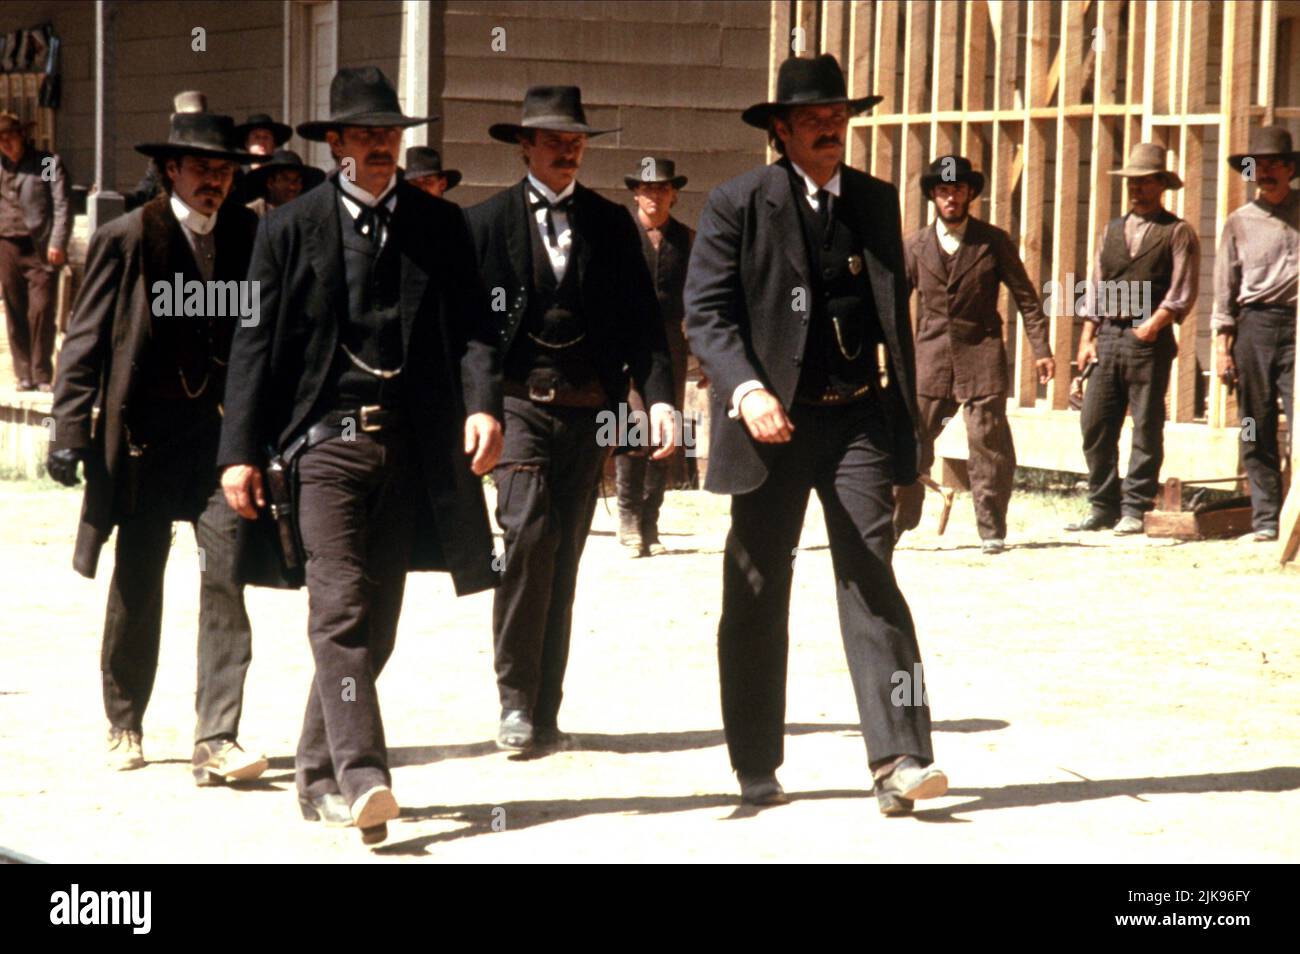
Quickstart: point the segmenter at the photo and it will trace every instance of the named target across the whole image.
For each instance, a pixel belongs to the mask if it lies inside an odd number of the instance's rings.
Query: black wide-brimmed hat
[[[288,170],[296,170],[300,172],[304,192],[318,185],[326,179],[325,172],[315,167],[305,164],[299,154],[291,150],[276,149],[270,159],[255,166],[246,174],[245,181],[250,194],[262,196],[266,180],[272,173]]]
[[[497,123],[489,127],[489,135],[502,142],[516,143],[520,132],[532,130],[543,130],[578,133],[594,136],[619,131],[619,128],[599,129],[588,125],[581,101],[580,88],[575,86],[535,86],[529,88],[523,102],[521,123]]]
[[[1248,152],[1230,155],[1228,159],[1229,164],[1239,169],[1243,169],[1246,159],[1275,158],[1296,163],[1300,172],[1300,153],[1293,150],[1291,131],[1279,126],[1262,126],[1250,130]]]
[[[167,142],[152,142],[135,145],[136,151],[152,158],[164,159],[190,155],[246,163],[257,158],[254,154],[245,151],[236,136],[234,120],[230,116],[201,111],[197,112],[176,112],[171,115]]]
[[[241,143],[246,141],[248,134],[255,129],[262,128],[268,129],[272,134],[277,147],[288,141],[292,134],[292,128],[287,124],[274,121],[270,115],[263,113],[256,113],[250,115],[244,123],[237,126],[235,131]]]
[[[436,175],[443,175],[447,179],[446,191],[453,188],[462,180],[462,173],[455,169],[444,169],[439,151],[431,147],[415,146],[407,148],[404,173],[407,180]]]
[[[646,157],[640,162],[638,174],[625,174],[624,178],[625,184],[628,188],[634,190],[640,185],[660,183],[667,183],[679,190],[685,186],[688,180],[686,176],[676,175],[674,160],[660,157]]]
[[[346,126],[385,127],[409,127],[437,121],[438,116],[412,117],[403,114],[394,87],[382,71],[372,66],[340,69],[333,78],[330,88],[330,115],[328,119],[305,122],[297,126],[298,135],[312,141],[325,141],[326,131]]]
[[[846,104],[851,114],[857,114],[882,101],[884,97],[875,95],[853,98],[848,97],[844,75],[835,57],[829,53],[812,58],[791,57],[785,60],[779,68],[775,101],[755,104],[742,112],[742,120],[749,125],[766,130],[773,111],[791,107]]]
[[[1120,169],[1112,171],[1108,174],[1129,178],[1138,178],[1150,175],[1159,175],[1167,189],[1179,189],[1183,187],[1183,182],[1177,173],[1166,168],[1167,149],[1156,143],[1139,143],[1132,148],[1126,165]]]
[[[953,155],[945,155],[934,160],[920,178],[920,187],[925,198],[929,199],[934,188],[940,184],[964,182],[970,186],[972,200],[981,193],[985,184],[985,177],[981,172],[974,170],[971,161],[965,157]]]

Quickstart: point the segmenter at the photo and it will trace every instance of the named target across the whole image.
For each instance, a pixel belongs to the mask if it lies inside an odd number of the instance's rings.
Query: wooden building
[[[1238,473],[1235,403],[1215,375],[1210,323],[1215,245],[1227,214],[1249,198],[1244,182],[1227,167],[1226,157],[1245,148],[1250,126],[1278,122],[1300,133],[1300,2],[1220,2],[1204,0],[969,0],[854,0],[778,0],[772,3],[771,89],[777,64],[792,52],[835,54],[846,68],[851,95],[884,95],[884,102],[852,123],[848,162],[900,185],[905,232],[922,227],[934,214],[917,187],[920,171],[935,156],[952,152],[968,155],[989,180],[972,213],[1007,229],[1018,241],[1027,269],[1040,286],[1065,290],[1052,299],[1051,336],[1057,363],[1055,380],[1045,388],[1037,384],[1030,351],[1014,322],[1007,321],[1009,351],[1014,367],[1010,413],[1021,466],[1084,472],[1077,413],[1067,407],[1081,320],[1073,315],[1073,282],[1083,281],[1105,223],[1128,208],[1123,179],[1109,176],[1136,142],[1162,143],[1186,187],[1166,194],[1167,206],[1197,226],[1203,250],[1197,311],[1178,329],[1179,349],[1167,401],[1165,476],[1197,479]],[[966,437],[957,419],[937,445],[947,481],[961,483]],[[1016,313],[1004,290],[1003,317]]]

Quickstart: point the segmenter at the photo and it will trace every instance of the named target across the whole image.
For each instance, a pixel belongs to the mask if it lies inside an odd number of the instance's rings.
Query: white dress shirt
[[[571,225],[567,213],[562,210],[553,210],[552,214],[556,233],[556,242],[552,244],[547,226],[547,210],[545,206],[532,206],[533,215],[549,258],[557,283],[562,280],[566,271],[573,240]],[[576,187],[576,178],[561,192],[557,194],[530,173],[527,177],[529,185],[551,204],[572,196]]]
[[[949,225],[940,217],[936,216],[935,223],[936,234],[939,243],[944,252],[950,255],[956,254],[963,240],[969,217],[965,218],[959,223],[955,225]]]
[[[811,177],[800,167],[792,161],[790,165],[805,184],[805,197],[814,212],[820,211],[817,193],[823,189],[838,201],[841,190],[841,173],[839,168],[824,186],[819,187]],[[740,417],[739,409],[741,400],[749,393],[755,390],[765,389],[765,385],[756,378],[742,383],[734,389],[728,416],[734,420]]]
[[[354,221],[358,217],[363,206],[373,208],[379,203],[381,197],[373,195],[353,182],[341,173],[338,178],[343,206]],[[395,187],[397,177],[395,172],[380,193],[387,196],[384,206],[390,215],[395,209],[397,198]],[[382,246],[387,239],[387,225],[380,224],[379,246]]]

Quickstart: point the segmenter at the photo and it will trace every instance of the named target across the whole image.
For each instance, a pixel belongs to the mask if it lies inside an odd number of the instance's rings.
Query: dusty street
[[[1275,568],[1276,549],[1238,541],[1186,544],[1060,532],[1079,504],[1056,497],[1020,495],[1012,502],[1010,551],[995,559],[980,556],[969,496],[959,497],[947,534],[936,537],[934,508],[896,554],[896,568],[917,619],[935,723],[935,750],[954,787],[910,818],[885,820],[876,811],[839,638],[825,532],[814,504],[799,552],[791,624],[787,759],[780,776],[793,802],[760,812],[739,808],[720,730],[715,647],[726,501],[699,493],[671,494],[664,520],[669,557],[629,561],[614,543],[614,516],[601,505],[583,566],[562,726],[579,737],[577,750],[525,762],[496,751],[489,594],[456,600],[444,576],[411,576],[396,653],[380,684],[402,816],[379,851],[363,849],[355,832],[322,829],[298,819],[291,760],[310,673],[303,595],[250,590],[255,655],[247,686],[241,741],[272,756],[272,770],[252,788],[196,789],[188,772],[193,716],[197,562],[191,530],[179,528],[169,570],[161,667],[145,726],[146,769],[121,775],[103,770],[98,646],[112,551],[108,547],[94,582],[77,577],[69,563],[80,494],[45,483],[0,483],[0,846],[49,861],[578,861],[582,860],[853,861],[1296,861],[1300,836],[1300,573]]]

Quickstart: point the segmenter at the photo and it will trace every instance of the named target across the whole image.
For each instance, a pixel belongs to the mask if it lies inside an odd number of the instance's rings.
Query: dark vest
[[[370,368],[391,370],[402,367],[403,355],[400,304],[400,258],[394,225],[389,223],[387,239],[377,254],[369,238],[357,232],[354,220],[340,201],[336,205],[341,228],[343,261],[348,300],[347,315],[340,329],[340,346],[331,373],[334,409],[354,409],[364,405],[390,405],[400,397],[400,377],[382,379],[358,367],[343,350],[343,346]]]
[[[563,279],[557,283],[543,239],[531,210],[527,212],[524,224],[531,246],[532,286],[521,328],[505,360],[504,375],[506,379],[520,383],[540,380],[575,389],[590,386],[597,378],[596,368],[590,356],[586,322],[578,279],[577,254],[579,243],[583,241],[575,211],[570,207],[568,214],[572,231],[572,243]]]
[[[1151,294],[1149,301],[1153,310],[1167,295],[1172,282],[1173,268],[1172,234],[1180,219],[1172,213],[1162,209],[1154,217],[1136,256],[1130,256],[1124,237],[1125,216],[1111,220],[1105,232],[1101,257],[1101,277],[1102,281],[1150,282]],[[1104,315],[1111,318],[1150,317],[1136,314],[1135,306],[1141,307],[1143,295],[1114,296],[1124,314]],[[1098,311],[1108,308],[1112,295],[1098,294]]]
[[[659,248],[655,248],[646,230],[637,222],[642,248],[652,280],[664,324],[665,332],[674,368],[674,377],[680,397],[684,390],[688,348],[683,328],[684,316],[684,290],[691,248],[691,237],[688,228],[670,216],[662,230]]]
[[[134,443],[152,443],[175,431],[177,414],[189,415],[196,420],[216,419],[224,390],[226,366],[237,316],[187,315],[158,316],[150,314],[151,329],[148,345],[140,359],[137,392],[145,400],[134,402],[128,423]],[[168,274],[150,277],[150,281],[165,279],[170,287],[176,273],[181,273],[183,282],[204,282],[193,251],[184,235],[184,227],[178,224],[178,232],[167,256]],[[207,287],[204,283],[204,310],[207,311]]]
[[[850,202],[832,198],[829,234],[821,234],[821,221],[806,199],[803,181],[791,170],[791,185],[799,213],[813,281],[811,314],[801,373],[795,393],[807,399],[819,398],[830,388],[843,397],[871,383],[876,373],[876,345],[884,340],[863,258],[863,246]],[[850,259],[857,263],[857,274],[853,274]]]

